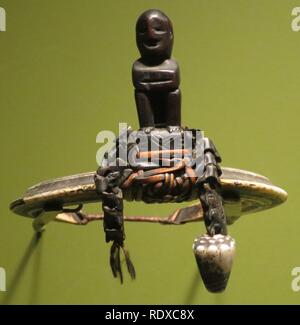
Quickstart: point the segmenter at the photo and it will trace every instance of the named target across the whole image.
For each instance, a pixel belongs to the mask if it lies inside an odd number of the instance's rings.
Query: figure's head
[[[155,9],[150,9],[141,14],[137,21],[136,26],[136,38],[137,46],[140,52],[142,58],[150,60],[160,60],[167,59],[171,57],[172,48],[173,44],[173,31],[172,24],[168,17],[164,13],[160,11]]]

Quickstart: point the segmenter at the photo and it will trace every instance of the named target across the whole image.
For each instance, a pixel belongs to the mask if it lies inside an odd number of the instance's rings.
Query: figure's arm
[[[178,89],[180,81],[180,75],[179,68],[176,62],[172,60],[168,60],[165,64],[159,66],[151,67],[151,68],[144,66],[138,61],[134,63],[132,71],[133,83],[136,89],[142,91],[166,91],[170,92]]]

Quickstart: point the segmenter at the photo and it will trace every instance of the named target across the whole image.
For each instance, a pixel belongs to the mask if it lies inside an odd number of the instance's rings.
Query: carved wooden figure
[[[133,65],[132,73],[140,130],[134,132],[130,127],[117,139],[113,148],[105,154],[102,164],[96,172],[75,175],[41,183],[28,189],[23,197],[13,202],[10,207],[15,213],[34,218],[33,226],[39,234],[50,220],[56,220],[84,226],[94,220],[102,220],[106,242],[111,242],[110,257],[110,265],[114,276],[123,280],[121,261],[121,253],[123,253],[129,274],[134,278],[136,274],[128,252],[124,245],[125,237],[124,220],[133,221],[156,222],[163,224],[182,224],[194,221],[205,221],[206,233],[196,238],[193,244],[194,255],[205,286],[210,292],[220,292],[226,288],[232,266],[235,249],[235,240],[228,235],[228,225],[233,223],[243,214],[264,210],[285,202],[287,193],[270,182],[266,177],[242,170],[220,167],[221,157],[212,141],[204,136],[198,129],[190,129],[181,125],[181,96],[179,88],[180,77],[178,64],[171,58],[174,37],[172,23],[162,11],[152,9],[144,12],[138,19],[136,25],[136,40],[141,56]],[[159,203],[186,202],[197,200],[198,204],[177,210],[168,218],[140,216],[132,217],[123,215],[123,201],[142,201],[146,203]],[[102,203],[103,215],[89,215],[81,211],[83,204],[96,201]],[[132,134],[143,136],[149,146],[142,147],[139,139]],[[125,148],[126,159],[119,153]],[[78,204],[77,208],[69,209],[73,204]]]
[[[141,56],[138,60],[134,62],[132,70],[133,83],[135,87],[135,96],[140,126],[148,131],[152,128],[171,127],[177,127],[181,125],[181,95],[179,87],[180,79],[179,68],[175,60],[171,58],[174,36],[172,24],[168,17],[159,10],[148,10],[139,17],[136,24],[136,42]]]

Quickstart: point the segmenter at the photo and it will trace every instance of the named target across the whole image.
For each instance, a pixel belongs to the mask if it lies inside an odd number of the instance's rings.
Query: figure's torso
[[[168,59],[157,65],[147,65],[140,59],[133,64],[132,72],[133,84],[137,90],[146,91],[154,91],[165,90],[165,87],[159,88],[159,86],[168,86],[169,91],[175,90],[179,87],[180,79],[179,67],[175,60],[171,59]]]

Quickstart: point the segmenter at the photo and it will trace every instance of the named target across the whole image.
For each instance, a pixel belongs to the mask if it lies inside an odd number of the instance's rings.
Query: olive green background
[[[0,97],[1,127],[0,266],[7,270],[8,292],[0,292],[0,303],[19,304],[219,304],[296,304],[300,302],[300,292],[292,292],[291,285],[293,268],[300,265],[299,170],[300,34],[291,30],[292,8],[300,5],[300,1],[284,0],[145,1],[57,0],[0,0],[0,6],[7,10],[7,31],[0,33]],[[8,208],[10,202],[23,194],[26,188],[43,180],[97,169],[95,157],[99,145],[95,140],[98,132],[105,129],[117,132],[119,122],[127,122],[134,127],[138,127],[131,81],[131,64],[138,57],[134,32],[136,18],[142,11],[154,7],[165,11],[173,21],[175,36],[174,55],[181,67],[183,101],[182,105],[184,125],[201,128],[213,139],[223,157],[223,165],[250,170],[268,176],[274,183],[289,192],[288,203],[269,211],[245,216],[230,228],[230,232],[237,242],[237,254],[228,287],[224,294],[214,295],[206,291],[198,275],[191,247],[195,235],[204,233],[204,225],[199,223],[176,227],[145,224],[126,224],[127,244],[137,271],[137,281],[131,281],[127,275],[123,287],[112,276],[108,265],[109,247],[105,242],[101,223],[95,223],[82,227],[60,224],[50,224],[37,248],[30,257],[27,249],[33,234],[31,220],[14,215]],[[149,206],[137,203],[125,203],[125,214],[167,215],[176,208],[170,204]],[[87,206],[87,211],[99,211],[99,204]]]

